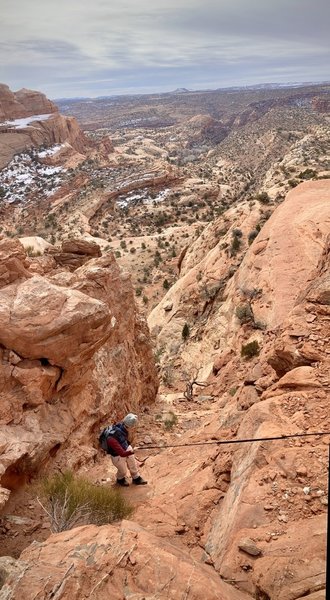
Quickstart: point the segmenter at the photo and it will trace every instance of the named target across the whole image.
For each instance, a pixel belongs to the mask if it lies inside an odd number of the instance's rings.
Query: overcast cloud
[[[78,96],[92,96],[173,90],[178,87],[201,89],[269,82],[294,82],[330,80],[329,66],[330,62],[330,0],[203,0],[119,0],[82,0],[0,0],[0,81],[9,85],[14,90],[24,87],[41,90],[52,98]]]

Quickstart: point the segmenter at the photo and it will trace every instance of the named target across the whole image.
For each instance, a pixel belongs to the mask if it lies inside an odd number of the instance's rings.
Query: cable
[[[216,440],[200,442],[196,442],[181,444],[171,445],[155,446],[151,446],[135,447],[135,450],[163,449],[168,448],[177,448],[191,446],[208,445],[212,444],[219,445],[232,444],[245,443],[280,440],[312,436],[319,436],[330,435],[330,432],[315,432],[311,433],[305,433],[286,435],[274,437],[250,438],[245,439],[223,440]]]

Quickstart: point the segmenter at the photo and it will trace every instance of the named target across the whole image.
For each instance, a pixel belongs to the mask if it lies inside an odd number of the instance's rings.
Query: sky
[[[164,92],[178,88],[199,89],[213,89],[262,83],[314,82],[330,80],[330,0],[0,0],[0,81],[15,91],[23,87],[43,91],[49,98],[110,96],[120,94]]]

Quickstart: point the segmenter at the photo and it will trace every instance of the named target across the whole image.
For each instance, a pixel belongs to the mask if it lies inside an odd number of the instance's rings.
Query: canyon
[[[329,390],[330,345],[330,194],[329,85],[280,90],[185,92],[159,95],[59,102],[59,109],[41,94],[27,90],[13,93],[4,84],[0,88],[0,505],[0,598],[101,598],[106,594],[119,599],[162,598],[244,600],[324,600],[326,581],[327,476],[330,435]],[[116,481],[113,467],[97,446],[100,428],[132,411],[140,416],[134,444],[147,487],[122,489],[134,508],[131,518],[103,526],[89,524],[54,534],[36,499],[33,485],[38,478],[70,468],[99,486],[110,486]]]

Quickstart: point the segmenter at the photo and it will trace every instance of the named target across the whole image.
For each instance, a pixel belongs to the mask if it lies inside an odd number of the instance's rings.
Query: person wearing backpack
[[[144,485],[148,483],[140,476],[137,462],[135,458],[133,449],[130,443],[129,437],[130,431],[137,425],[138,419],[137,415],[130,413],[126,415],[122,421],[104,429],[100,436],[100,443],[102,448],[110,455],[112,462],[117,469],[117,484],[123,486],[130,485],[126,478],[128,470],[132,478],[132,483],[136,485]]]

